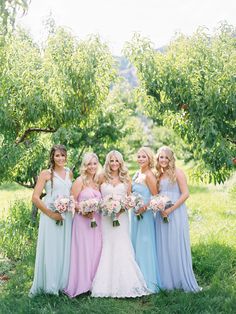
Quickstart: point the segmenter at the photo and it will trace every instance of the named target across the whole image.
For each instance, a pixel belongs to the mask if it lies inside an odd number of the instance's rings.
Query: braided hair
[[[54,145],[51,149],[50,154],[49,164],[49,168],[51,172],[51,189],[53,189],[53,175],[55,167],[55,165],[54,156],[56,151],[59,150],[62,155],[66,157],[67,157],[67,151],[64,145],[56,144],[58,145]]]

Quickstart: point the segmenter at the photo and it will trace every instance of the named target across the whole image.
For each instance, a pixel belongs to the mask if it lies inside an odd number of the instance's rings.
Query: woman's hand
[[[89,219],[93,219],[94,217],[94,213],[92,212],[90,213],[88,213],[84,215],[82,216]]]
[[[119,212],[119,213],[116,214],[116,216],[118,219],[120,215],[126,211],[122,208]]]
[[[134,214],[139,215],[143,213],[146,212],[147,208],[147,206],[141,206],[143,207],[139,208],[140,209],[134,212],[136,213]]]
[[[168,217],[169,214],[173,211],[172,207],[169,207],[168,209],[161,211],[160,212],[160,213],[163,218]]]
[[[75,211],[78,213],[80,210],[79,204],[76,200],[75,205]]]
[[[62,215],[60,213],[52,212],[51,212],[49,217],[54,220],[57,221],[62,221],[63,219]]]

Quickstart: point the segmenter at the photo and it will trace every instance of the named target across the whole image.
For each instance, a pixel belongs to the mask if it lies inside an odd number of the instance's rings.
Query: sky
[[[221,21],[226,21],[230,24],[236,26],[236,0],[132,0],[32,0],[27,15],[19,18],[18,22],[27,29],[29,30],[33,38],[38,42],[42,41],[45,35],[44,24],[47,17],[52,16],[56,22],[56,26],[64,26],[80,39],[84,39],[90,34],[99,34],[102,40],[106,42],[114,55],[121,55],[125,42],[130,40],[135,32],[139,32],[143,36],[147,37],[153,42],[155,49],[168,44],[174,38],[175,34],[180,32],[187,35],[191,35],[200,26],[207,27],[210,34],[219,26]]]

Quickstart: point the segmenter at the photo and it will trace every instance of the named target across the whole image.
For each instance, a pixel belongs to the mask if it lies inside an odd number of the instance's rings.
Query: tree
[[[20,30],[7,37],[5,45],[1,47],[0,53],[4,58],[4,62],[1,62],[0,86],[0,98],[1,102],[0,115],[0,152],[1,168],[0,181],[13,180],[25,186],[34,187],[40,169],[47,167],[48,151],[53,143],[60,142],[68,146],[70,152],[70,156],[74,156],[78,151],[82,152],[92,146],[94,150],[99,147],[99,143],[107,144],[116,138],[120,133],[113,122],[114,116],[110,113],[106,113],[105,105],[111,84],[115,82],[116,74],[113,58],[107,46],[101,42],[97,36],[93,36],[84,41],[79,42],[70,34],[62,28],[58,28],[55,33],[50,35],[42,52],[38,47],[24,31]]]
[[[149,114],[155,121],[171,127],[178,133],[188,146],[193,158],[198,162],[194,170],[195,175],[201,179],[216,183],[224,182],[231,172],[233,168],[232,158],[236,156],[236,97],[236,81],[235,77],[236,55],[235,46],[236,42],[235,29],[225,23],[217,30],[213,36],[209,37],[203,29],[199,29],[193,36],[189,37],[182,35],[178,36],[163,53],[154,50],[149,40],[136,35],[126,49],[126,54],[137,68],[138,76],[141,85],[139,90],[145,90],[147,97],[146,107]]]
[[[6,35],[8,31],[14,28],[16,19],[17,13],[26,14],[27,11],[30,3],[30,0],[0,0],[0,34],[5,35]]]

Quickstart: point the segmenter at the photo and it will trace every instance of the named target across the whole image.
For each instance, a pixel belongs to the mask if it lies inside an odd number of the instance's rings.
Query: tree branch
[[[86,143],[82,148],[80,152],[77,161],[78,159],[77,163],[79,161],[84,151],[87,146]],[[76,166],[76,162],[72,167],[71,172],[72,170],[72,174],[74,171]]]
[[[227,138],[227,142],[228,141],[236,145],[236,140],[234,140]]]
[[[35,187],[35,185],[33,184],[27,184],[17,181],[15,181],[16,183],[24,187],[29,188],[31,189]]]
[[[58,130],[50,127],[48,128],[41,128],[33,127],[35,128],[31,128],[27,129],[21,137],[17,139],[15,143],[18,144],[24,141],[24,140],[30,133],[35,132],[40,132],[53,133],[57,131]]]

